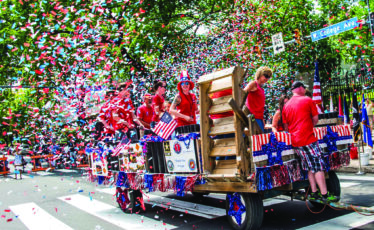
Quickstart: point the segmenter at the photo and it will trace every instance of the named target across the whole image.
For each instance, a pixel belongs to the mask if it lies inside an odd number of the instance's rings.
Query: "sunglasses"
[[[266,79],[270,79],[272,77],[270,75],[264,74],[263,75]]]
[[[183,82],[182,81],[181,86],[188,85],[189,85],[189,82]]]

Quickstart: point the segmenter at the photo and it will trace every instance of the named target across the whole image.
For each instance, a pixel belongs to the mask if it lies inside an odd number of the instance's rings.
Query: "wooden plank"
[[[236,147],[234,146],[228,146],[226,147],[213,147],[210,154],[211,157],[217,157],[232,156],[236,156]]]
[[[217,98],[212,99],[213,103],[212,102],[213,106],[218,105],[227,104],[232,97],[232,95],[229,95],[225,96]]]
[[[224,193],[231,192],[236,192],[253,193],[257,193],[257,189],[255,183],[251,182],[210,182],[200,185],[195,185],[194,188],[194,192],[216,192],[220,193],[220,192]]]
[[[229,124],[218,126],[216,126],[212,127],[209,133],[210,136],[213,136],[226,134],[235,133],[235,128],[233,122],[232,122]]]
[[[242,121],[245,126],[248,126],[248,121],[246,115],[244,113],[236,103],[234,99],[231,98],[229,102],[228,103],[235,113],[239,119],[241,121]]]
[[[249,155],[247,152],[247,147],[244,140],[244,126],[242,122],[239,118],[239,114],[235,114],[234,119],[235,139],[236,145],[237,159],[236,157],[238,170],[242,179],[246,179],[249,174]],[[244,69],[240,67],[236,67],[234,70],[232,80],[233,96],[233,100],[239,105],[243,104],[244,99],[242,93],[241,86],[245,73]],[[244,119],[246,118],[241,118]]]
[[[220,160],[216,162],[216,169],[234,169],[238,168],[236,166],[236,160],[234,159],[230,160]]]
[[[214,147],[229,147],[236,146],[235,142],[235,138],[226,138],[222,139],[218,139],[214,140]]]
[[[233,71],[234,71],[235,67],[230,67],[230,68],[215,72],[205,75],[201,76],[198,81],[197,83],[200,84],[210,83],[211,81],[216,80],[232,75]]]
[[[220,126],[229,124],[233,124],[233,120],[234,120],[233,116],[229,116],[229,117],[220,118],[216,119],[213,120],[213,126]]]
[[[209,90],[209,94],[221,91],[232,88],[232,77],[230,76],[212,82],[211,86]]]
[[[210,85],[208,84],[200,84],[200,93],[199,97],[200,105],[200,124],[201,146],[201,150],[203,165],[203,172],[201,173],[205,173],[207,174],[212,173],[213,170],[215,166],[215,160],[209,156],[212,145],[212,141],[208,135],[210,128],[211,124],[211,120],[208,115],[208,111],[211,105],[212,101],[208,96],[208,90]]]
[[[235,174],[239,171],[238,170],[237,168],[221,168],[217,169],[217,168],[213,170],[213,174]]]
[[[213,105],[209,110],[208,114],[210,115],[215,114],[223,113],[225,112],[232,111],[232,107],[228,104],[227,103],[225,104]]]

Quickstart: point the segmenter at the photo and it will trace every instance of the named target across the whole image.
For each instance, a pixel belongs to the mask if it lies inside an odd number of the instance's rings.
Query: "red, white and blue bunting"
[[[122,187],[135,190],[148,189],[149,192],[161,191],[162,192],[173,191],[179,196],[184,196],[185,192],[193,191],[194,185],[199,184],[205,184],[205,180],[199,175],[187,176],[179,176],[167,174],[145,174],[122,172],[118,172],[118,175],[116,183],[116,187]]]
[[[336,143],[336,145],[350,144],[353,143],[353,139],[351,131],[350,125],[338,125],[336,126],[332,126],[320,127],[314,128],[314,133],[318,140],[321,148],[328,147],[326,142],[324,139],[325,137],[328,133],[328,129],[331,129],[331,131],[337,134]]]
[[[254,163],[266,160],[268,160],[268,166],[273,165],[277,159],[280,165],[279,159],[283,156],[295,154],[291,144],[291,134],[287,133],[279,132],[275,132],[277,133],[266,134],[254,135],[251,137],[252,141],[252,147],[253,161]]]

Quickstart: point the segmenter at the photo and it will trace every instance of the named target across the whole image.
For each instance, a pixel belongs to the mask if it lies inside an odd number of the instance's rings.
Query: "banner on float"
[[[313,42],[332,36],[338,34],[355,28],[359,26],[359,25],[357,17],[354,18],[350,19],[349,19],[322,29],[315,31],[311,33],[311,38]]]
[[[107,161],[101,154],[101,152],[102,151],[94,149],[90,154],[91,164],[92,174],[96,176],[108,176],[108,166]]]
[[[198,172],[198,168],[196,154],[195,142],[192,138],[187,141],[183,141],[173,140],[164,142],[164,151],[167,168],[169,173],[185,173]]]
[[[143,154],[142,148],[139,143],[134,143],[136,144],[130,144],[128,149],[124,150],[123,161],[120,161],[121,165],[120,168],[126,172],[137,172],[144,171],[145,169],[145,162],[142,152]]]

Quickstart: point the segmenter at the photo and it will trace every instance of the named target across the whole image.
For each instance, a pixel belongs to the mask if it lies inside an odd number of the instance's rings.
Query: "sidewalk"
[[[345,167],[343,167],[337,170],[334,171],[339,172],[356,173],[359,171],[359,160],[357,159],[350,160],[350,165]],[[367,173],[373,173],[374,175],[374,155],[369,161],[369,165],[365,166],[361,166],[361,171]]]

